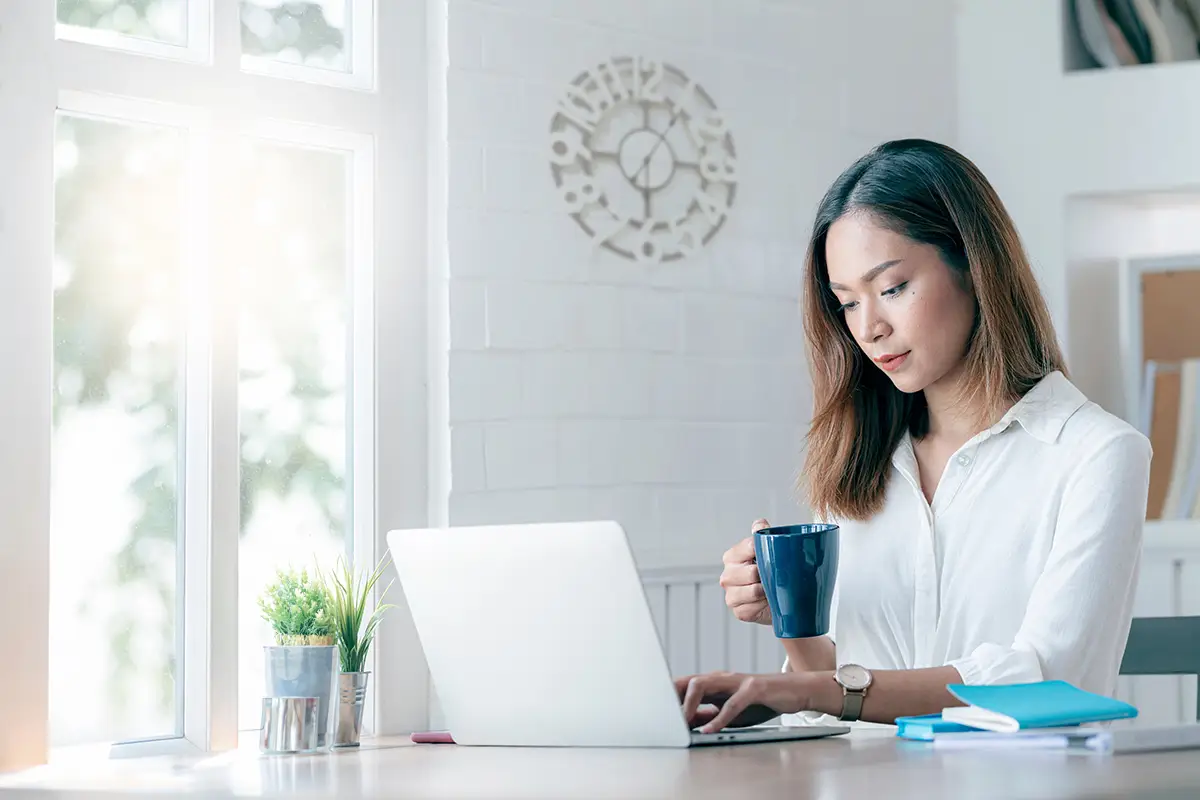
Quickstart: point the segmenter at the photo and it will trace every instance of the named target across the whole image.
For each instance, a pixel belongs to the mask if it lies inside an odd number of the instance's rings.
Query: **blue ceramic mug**
[[[798,524],[761,529],[754,534],[754,544],[759,575],[771,613],[774,632],[777,638],[810,638],[829,633],[832,597],[837,574],[839,547],[839,526],[831,524]]]

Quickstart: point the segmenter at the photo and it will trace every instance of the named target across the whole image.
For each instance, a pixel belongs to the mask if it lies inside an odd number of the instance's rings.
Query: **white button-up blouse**
[[[968,685],[1063,679],[1086,690],[1113,695],[1131,620],[1133,598],[1139,570],[1151,455],[1150,442],[1139,431],[1091,402],[1059,371],[1040,381],[993,426],[970,439],[949,459],[930,505],[922,494],[912,442],[906,435],[895,452],[883,510],[868,521],[840,521],[839,566],[834,593],[831,628],[838,664],[855,663],[874,669],[905,669],[953,665]]]

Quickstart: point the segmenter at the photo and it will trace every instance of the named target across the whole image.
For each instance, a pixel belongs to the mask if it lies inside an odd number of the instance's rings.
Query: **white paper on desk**
[[[1190,722],[1186,724],[1147,728],[1098,728],[1083,726],[1056,728],[1032,728],[1012,733],[993,733],[988,730],[973,730],[963,733],[939,733],[934,735],[934,746],[946,750],[1018,750],[1023,747],[1032,750],[1063,750],[1113,754],[1179,750],[1200,750],[1200,723]]]
[[[1200,749],[1200,724],[1189,724],[1142,728],[1106,729],[1083,726],[1074,727],[1031,729],[1010,733],[979,731],[935,734],[933,744],[938,749],[1053,749],[1115,754],[1141,752]]]
[[[1031,729],[1010,733],[979,731],[935,734],[933,741],[935,749],[1085,749],[1091,750],[1107,749],[1108,733],[1094,728],[1072,727],[1058,730],[1050,729]]]

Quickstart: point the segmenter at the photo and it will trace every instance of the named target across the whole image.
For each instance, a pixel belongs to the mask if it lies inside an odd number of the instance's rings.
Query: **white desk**
[[[627,750],[471,748],[448,745],[411,745],[405,740],[370,742],[358,751],[340,751],[319,756],[263,757],[250,749],[204,758],[106,762],[79,771],[50,767],[24,775],[0,777],[0,798],[17,796],[83,799],[96,790],[154,792],[154,796],[188,794],[210,797],[251,796],[458,798],[508,797],[515,798],[772,798],[920,798],[924,800],[986,798],[1200,797],[1200,752],[1102,756],[1030,751],[935,753],[922,743],[899,741],[885,732],[863,731],[837,739],[680,750]]]

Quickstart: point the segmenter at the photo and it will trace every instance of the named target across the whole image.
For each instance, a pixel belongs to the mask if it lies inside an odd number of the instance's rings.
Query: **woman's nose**
[[[859,340],[865,343],[872,343],[877,342],[888,335],[890,328],[884,318],[875,312],[872,306],[864,306],[860,321],[858,335]]]

